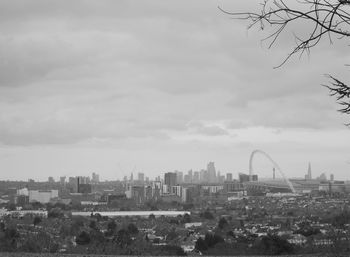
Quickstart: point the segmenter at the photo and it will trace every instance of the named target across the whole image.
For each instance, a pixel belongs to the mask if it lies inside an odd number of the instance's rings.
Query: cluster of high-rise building
[[[47,182],[40,182],[36,183],[33,179],[28,180],[27,186],[20,185],[16,187],[10,188],[2,194],[0,201],[10,201],[21,205],[34,202],[47,203],[52,201],[77,202],[83,204],[103,204],[110,203],[114,201],[133,201],[137,204],[142,204],[151,200],[155,201],[191,203],[208,197],[219,196],[223,199],[228,199],[245,195],[263,195],[267,193],[286,193],[291,192],[291,184],[297,193],[326,192],[330,193],[339,192],[346,192],[350,190],[350,184],[343,181],[335,181],[332,174],[329,181],[324,173],[313,180],[312,176],[311,166],[310,162],[304,179],[294,179],[286,180],[276,179],[276,172],[273,167],[273,176],[272,180],[264,179],[258,181],[258,176],[255,174],[249,174],[239,173],[236,180],[231,173],[222,174],[216,170],[214,162],[209,162],[206,168],[201,170],[196,171],[190,170],[185,173],[181,171],[167,172],[151,181],[143,172],[137,173],[135,177],[132,172],[129,178],[125,176],[123,181],[110,181],[100,182],[100,176],[96,173],[92,173],[92,177],[86,176],[81,176],[71,177],[61,176],[56,183],[53,177],[49,177]]]
[[[133,180],[133,174],[131,174],[130,179],[124,178],[124,180],[126,191],[126,197],[135,201],[140,204],[148,200],[156,200],[161,199],[168,202],[174,201],[181,202],[192,202],[194,197],[208,195],[216,194],[220,192],[241,192],[243,195],[243,186],[242,181],[234,180],[232,174],[227,172],[226,177],[217,172],[215,167],[214,162],[209,162],[206,169],[198,171],[189,170],[186,175],[182,171],[166,172],[163,178],[159,176],[153,181],[143,181],[143,173],[138,173],[138,180]]]

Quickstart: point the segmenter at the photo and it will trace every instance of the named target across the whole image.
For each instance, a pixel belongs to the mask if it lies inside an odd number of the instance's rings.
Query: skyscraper
[[[55,182],[54,178],[50,176],[49,178],[48,176],[48,183],[55,183]]]
[[[196,170],[193,174],[193,178],[192,182],[194,183],[198,183],[200,179],[200,173],[197,171]]]
[[[308,179],[312,179],[311,165],[310,161],[308,165],[307,177]]]
[[[178,184],[182,184],[184,182],[183,179],[183,172],[177,171],[175,171],[177,175],[177,182]]]
[[[60,178],[60,182],[63,186],[65,184],[66,180],[66,176],[61,176]]]
[[[144,180],[144,173],[138,173],[138,181],[139,181],[143,182]]]
[[[164,184],[170,186],[168,187],[175,186],[177,182],[177,178],[176,173],[170,172],[164,174]]]
[[[209,181],[207,182],[216,182],[216,171],[215,167],[214,162],[209,162],[207,166],[208,175],[209,179],[208,177]]]
[[[92,179],[90,180],[94,183],[99,183],[99,174],[93,172],[92,175]]]

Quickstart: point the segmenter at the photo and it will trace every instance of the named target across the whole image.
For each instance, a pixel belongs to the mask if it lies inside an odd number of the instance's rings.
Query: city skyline
[[[7,0],[0,3],[1,30],[0,73],[0,180],[11,179],[15,180],[26,179],[46,180],[50,176],[72,176],[97,173],[104,179],[122,178],[129,175],[133,168],[149,177],[175,170],[186,172],[190,169],[197,171],[205,167],[208,162],[215,161],[216,169],[224,173],[248,172],[249,155],[255,149],[266,151],[281,167],[288,177],[304,177],[310,161],[314,176],[322,173],[333,174],[338,179],[349,179],[350,159],[350,131],[344,124],[350,119],[336,111],[339,107],[321,85],[329,82],[323,74],[334,74],[345,78],[349,68],[343,65],[349,58],[346,42],[321,42],[311,53],[309,57],[293,58],[281,68],[275,69],[289,52],[290,47],[288,35],[282,35],[277,46],[272,49],[260,42],[262,35],[248,30],[245,22],[235,21],[219,10],[218,6],[229,11],[245,11],[259,8],[259,1],[190,1],[185,3],[157,1],[135,2],[106,1],[81,1],[68,4],[61,2],[47,4],[44,0],[17,4]],[[272,176],[272,166],[268,161],[258,158],[255,164],[260,177]]]
[[[17,179],[14,181],[24,181],[47,182],[51,183],[58,182],[63,183],[67,182],[71,179],[81,178],[89,182],[96,183],[104,181],[137,181],[142,182],[155,181],[159,181],[159,179],[166,181],[165,177],[169,174],[177,174],[176,184],[189,183],[221,183],[225,181],[241,180],[238,177],[242,174],[249,177],[249,172],[241,171],[233,172],[216,170],[215,162],[209,161],[206,168],[204,167],[198,170],[188,169],[184,171],[175,170],[171,171],[164,171],[156,174],[153,177],[146,173],[137,171],[135,166],[129,174],[122,177],[104,178],[100,179],[100,174],[95,172],[90,173],[84,172],[73,174],[56,174],[56,176],[50,176],[45,178],[33,179],[33,177]],[[288,174],[283,174],[287,177],[284,178],[281,172],[276,172],[277,166],[271,165],[271,169],[269,174],[264,172],[262,173],[255,169],[252,173],[253,176],[259,176],[259,180],[283,180],[287,179],[310,180],[343,180],[350,181],[349,179],[336,178],[333,173],[329,173],[324,172],[320,173],[314,173],[311,168],[311,164],[309,161],[307,170],[303,176],[288,176]],[[268,174],[267,176],[261,176],[258,174]],[[6,180],[11,181],[11,178]]]

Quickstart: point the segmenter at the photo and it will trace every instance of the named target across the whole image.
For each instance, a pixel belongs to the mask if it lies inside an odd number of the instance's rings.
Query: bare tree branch
[[[302,0],[292,1],[278,0],[265,0],[261,5],[260,13],[256,12],[230,12],[218,7],[224,13],[233,17],[233,19],[245,20],[249,21],[248,29],[258,25],[260,30],[265,30],[268,24],[273,30],[269,35],[261,41],[268,41],[268,48],[271,48],[277,41],[281,34],[294,24],[301,21],[305,28],[310,28],[310,31],[301,35],[293,33],[296,44],[284,60],[276,68],[278,68],[285,64],[292,56],[298,53],[302,56],[305,53],[309,54],[311,49],[316,46],[326,36],[332,44],[334,36],[337,39],[342,39],[350,37],[350,0]],[[329,89],[330,95],[336,98],[337,103],[341,105],[340,112],[346,114],[350,114],[350,87],[339,80],[329,75],[331,80],[330,85],[323,85]],[[350,123],[346,125],[350,126]]]

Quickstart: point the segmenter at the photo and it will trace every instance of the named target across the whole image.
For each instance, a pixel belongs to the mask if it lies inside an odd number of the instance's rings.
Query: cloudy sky
[[[350,118],[336,112],[337,106],[321,83],[327,83],[326,72],[348,80],[348,69],[343,65],[350,59],[346,42],[335,42],[332,46],[325,42],[312,51],[309,57],[293,58],[280,69],[272,69],[282,61],[294,44],[293,39],[285,34],[271,50],[259,41],[266,35],[255,30],[247,31],[247,22],[233,20],[218,10],[217,5],[229,11],[256,10],[258,1],[191,0],[187,1],[120,1],[108,0],[90,1],[10,1],[1,0],[0,7],[0,179],[29,179],[46,180],[48,176],[88,175],[95,171],[104,179],[121,178],[132,171],[145,173],[152,178],[167,171],[180,170],[185,172],[190,169],[197,170],[204,168],[209,161],[214,161],[220,172],[247,172],[250,153],[255,149],[265,150],[277,162],[290,177],[303,176],[310,161],[314,175],[334,173],[336,178],[349,178],[350,160],[350,130],[343,125]],[[260,176],[271,176],[272,165],[261,156],[256,156],[253,167]]]

